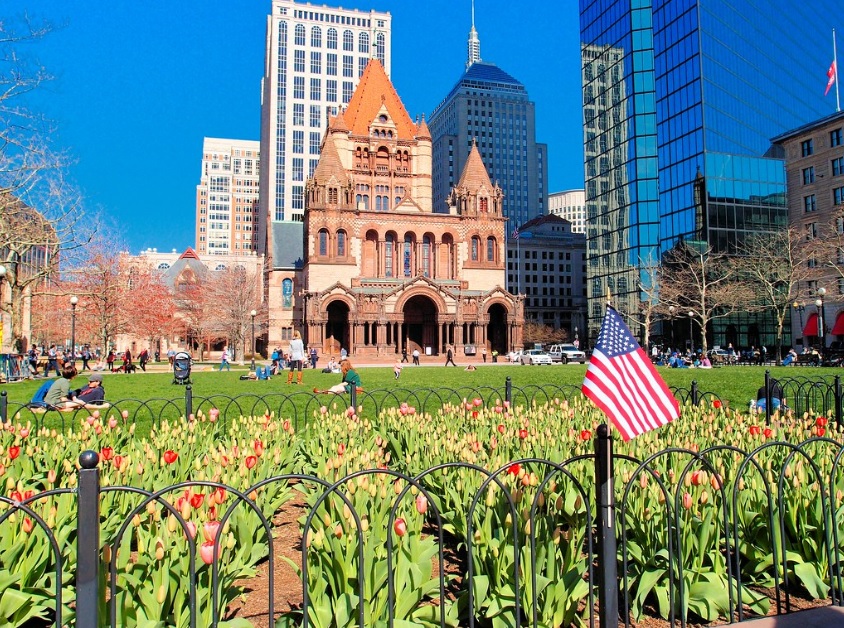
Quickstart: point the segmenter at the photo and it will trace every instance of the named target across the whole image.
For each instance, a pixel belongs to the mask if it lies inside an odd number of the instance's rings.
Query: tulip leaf
[[[817,565],[810,563],[795,564],[794,569],[795,574],[809,594],[815,599],[825,599],[829,591],[829,587],[819,575]]]

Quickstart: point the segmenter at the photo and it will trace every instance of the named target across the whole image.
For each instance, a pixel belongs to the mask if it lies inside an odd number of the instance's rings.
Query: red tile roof
[[[345,121],[353,134],[365,136],[369,135],[369,128],[382,106],[386,106],[388,112],[397,129],[398,139],[413,140],[417,133],[417,128],[410,117],[390,80],[387,76],[380,62],[376,59],[370,59],[344,114]]]

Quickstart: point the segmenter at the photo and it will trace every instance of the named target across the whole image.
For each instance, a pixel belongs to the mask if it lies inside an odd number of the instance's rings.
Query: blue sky
[[[259,139],[260,81],[263,70],[265,26],[271,0],[189,0],[140,2],[89,0],[34,0],[28,3],[4,3],[0,18],[25,10],[31,15],[48,19],[59,28],[45,38],[21,51],[36,58],[56,78],[39,92],[36,105],[57,123],[56,143],[76,160],[70,174],[85,195],[87,207],[120,230],[133,253],[148,247],[183,250],[194,245],[195,187],[199,181],[203,137]],[[583,186],[578,10],[576,1],[524,0],[476,0],[475,17],[483,60],[494,63],[526,85],[537,111],[537,140],[549,145],[549,192]],[[392,79],[411,116],[430,113],[463,74],[471,16],[471,0],[344,0],[343,5],[392,12]]]

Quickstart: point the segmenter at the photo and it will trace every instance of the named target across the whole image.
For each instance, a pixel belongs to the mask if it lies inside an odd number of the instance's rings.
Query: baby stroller
[[[172,384],[186,385],[191,383],[190,377],[192,361],[190,354],[183,352],[177,352],[174,357],[173,366],[174,379]]]

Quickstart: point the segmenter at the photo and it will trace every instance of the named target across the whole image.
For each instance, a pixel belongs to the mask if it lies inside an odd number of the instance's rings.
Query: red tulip
[[[204,495],[200,493],[195,493],[190,498],[190,503],[193,508],[199,508],[202,504]]]
[[[210,565],[213,561],[214,557],[214,542],[204,542],[200,547],[200,555],[202,560],[206,565]]]
[[[345,453],[346,449],[346,445],[344,443],[340,443],[337,448],[337,454],[341,456]]]
[[[247,468],[248,469],[252,470],[251,469],[255,467],[258,461],[256,456],[248,456],[245,460],[245,464]]]
[[[23,498],[22,494],[18,491],[12,491],[9,496],[10,499],[14,502],[22,502]]]
[[[751,425],[749,428],[749,434],[752,436],[757,436],[761,434],[761,429],[759,426],[755,425]]]
[[[770,428],[766,428],[763,430],[763,434],[765,438],[771,438],[773,434],[773,430]]]
[[[223,487],[218,487],[214,492],[214,499],[217,504],[221,504],[225,501],[226,497],[226,491]]]
[[[114,451],[112,447],[107,446],[102,448],[100,455],[103,460],[106,461],[110,460],[114,456]]]
[[[580,432],[580,439],[584,441],[587,441],[591,439],[592,435],[591,431],[586,429],[585,429]]]
[[[124,457],[120,455],[115,455],[114,458],[114,465],[118,470],[122,465],[123,460],[124,462]]]
[[[407,526],[405,520],[402,518],[397,518],[394,523],[394,530],[396,534],[400,537],[406,536],[407,531]]]
[[[10,460],[14,460],[15,459],[19,456],[20,452],[20,447],[18,446],[10,446],[8,450],[8,452]]]
[[[824,427],[828,424],[828,420],[826,417],[820,416],[816,418],[816,426],[820,427]]]
[[[174,463],[178,459],[178,454],[172,450],[168,450],[164,452],[163,457],[165,463],[170,464]]]
[[[477,412],[479,411],[473,411],[472,414],[472,418],[478,418],[479,413]]]
[[[504,434],[506,429],[504,425],[502,424],[498,424],[497,429],[500,434]]]
[[[284,431],[289,431],[290,429],[290,421],[288,420],[284,420],[282,426]]]
[[[33,530],[34,526],[33,521],[28,517],[24,517],[22,524],[22,527],[25,533],[29,534]]]
[[[516,463],[512,463],[508,468],[507,472],[512,475],[518,475],[521,469],[520,464]]]
[[[522,439],[526,439],[528,435],[528,431],[525,429],[520,429],[518,433],[519,438]]]
[[[253,448],[255,452],[255,455],[260,457],[264,451],[264,447],[262,442],[260,439],[256,439],[253,444]]]
[[[722,407],[722,403],[720,400],[716,399],[714,400],[713,401],[713,406],[715,409],[719,409]]]
[[[817,432],[817,436],[820,437],[824,436],[825,432],[825,428],[823,427],[818,427],[816,428]]]
[[[31,489],[30,489],[23,491],[23,501],[29,500],[30,499],[35,495],[35,491]]]

